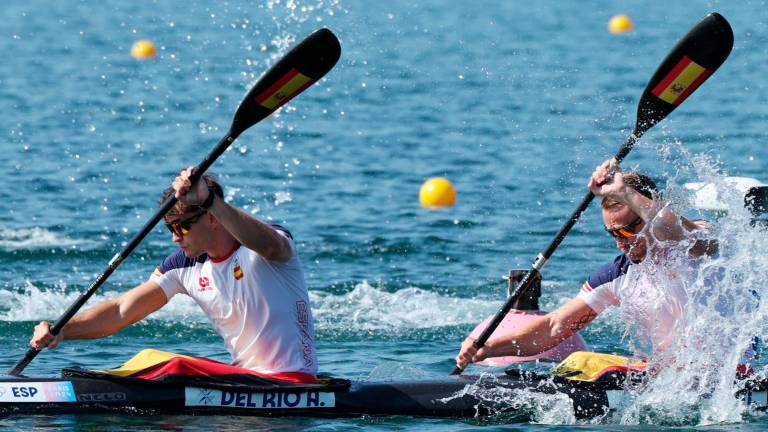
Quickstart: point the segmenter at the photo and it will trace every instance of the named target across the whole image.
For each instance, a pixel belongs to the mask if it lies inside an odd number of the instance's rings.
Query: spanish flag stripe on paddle
[[[707,69],[703,69],[703,72],[699,74],[697,78],[682,92],[675,102],[676,105],[678,105],[684,101],[692,92],[712,74],[712,71]]]
[[[659,83],[652,91],[653,94],[668,103],[678,105],[684,101],[712,72],[694,62],[686,56],[684,56],[677,64]]]
[[[312,79],[300,73],[296,69],[292,69],[279,80],[256,97],[256,101],[267,109],[273,110],[286,103],[297,94],[313,83]]]

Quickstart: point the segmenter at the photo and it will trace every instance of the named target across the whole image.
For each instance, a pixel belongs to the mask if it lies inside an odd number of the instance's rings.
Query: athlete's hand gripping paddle
[[[710,76],[716,71],[729,55],[733,46],[733,32],[728,22],[719,13],[712,13],[706,16],[681,39],[662,62],[648,83],[639,102],[635,127],[625,143],[614,157],[618,164],[625,158],[642,135],[674,110]],[[545,251],[539,254],[534,261],[532,268],[509,296],[506,302],[473,344],[478,350],[485,344],[522,293],[526,292],[540,274],[543,267],[594,198],[590,190],[562,227]],[[462,368],[457,367],[450,373],[454,375],[462,374]]]
[[[234,141],[241,133],[271,114],[329,72],[340,58],[340,44],[335,35],[328,29],[322,28],[311,34],[291,50],[262,76],[249,91],[237,109],[228,132],[194,170],[190,180],[194,183]],[[109,262],[106,268],[91,285],[66,311],[49,331],[55,336],[117,268],[134,250],[178,200],[174,195],[165,201],[154,215],[134,237],[123,250],[115,255]],[[40,351],[31,347],[22,359],[8,371],[9,375],[18,376]]]

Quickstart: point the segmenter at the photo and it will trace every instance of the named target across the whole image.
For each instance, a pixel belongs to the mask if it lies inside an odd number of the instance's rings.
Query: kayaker
[[[588,183],[588,187],[600,201],[604,225],[622,254],[594,271],[583,285],[579,294],[558,309],[534,319],[509,334],[491,339],[478,351],[472,344],[474,339],[465,339],[456,358],[457,367],[464,369],[470,362],[479,362],[489,357],[510,356],[529,356],[548,350],[586,326],[607,307],[622,305],[623,320],[641,331],[635,335],[641,346],[651,352],[661,352],[673,341],[676,322],[682,315],[687,300],[686,286],[696,274],[696,258],[717,253],[717,242],[708,238],[709,225],[703,221],[692,221],[676,214],[659,196],[655,183],[647,176],[634,172],[624,173],[611,158],[596,168]]]
[[[165,216],[165,222],[178,249],[162,261],[147,281],[114,299],[106,301],[73,317],[56,337],[51,334],[49,323],[44,321],[36,326],[30,345],[38,349],[55,347],[64,339],[88,339],[104,337],[115,333],[161,308],[176,294],[184,294],[193,298],[204,311],[224,340],[236,366],[301,382],[313,382],[317,367],[312,315],[302,267],[290,232],[281,226],[267,224],[225,202],[222,188],[213,175],[205,174],[192,190],[189,179],[193,168],[182,170],[163,194],[162,201],[175,194],[179,201]]]

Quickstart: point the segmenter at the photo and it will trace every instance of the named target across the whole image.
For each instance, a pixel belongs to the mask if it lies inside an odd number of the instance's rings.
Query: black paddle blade
[[[635,133],[638,137],[673,111],[708,78],[715,72],[726,59],[732,50],[734,38],[731,27],[725,18],[717,13],[710,13],[691,29],[676,45],[660,65],[648,83],[639,103]]]
[[[236,111],[231,129],[232,135],[237,136],[256,123],[268,116],[325,75],[336,63],[340,57],[341,49],[338,39],[331,31],[322,27],[311,34],[289,52],[263,76],[258,81],[248,93]]]

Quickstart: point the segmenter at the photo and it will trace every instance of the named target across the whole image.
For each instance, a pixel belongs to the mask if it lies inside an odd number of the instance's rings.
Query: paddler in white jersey
[[[266,224],[225,202],[222,189],[213,176],[205,174],[192,190],[189,178],[193,169],[188,168],[181,171],[163,195],[163,200],[175,194],[179,201],[165,216],[166,224],[172,234],[172,241],[180,248],[161,263],[147,281],[114,299],[106,301],[72,318],[55,338],[51,333],[49,323],[44,321],[37,325],[30,344],[37,349],[54,348],[64,339],[88,339],[106,337],[162,308],[174,294],[187,294],[199,304],[224,340],[234,365],[293,381],[313,382],[317,371],[317,364],[312,316],[302,267],[291,234],[283,227]]]
[[[597,166],[587,185],[601,201],[601,211],[606,231],[614,238],[616,246],[623,254],[594,271],[582,287],[580,293],[557,310],[533,319],[513,332],[491,339],[478,351],[472,344],[474,340],[470,338],[465,339],[456,358],[457,367],[464,369],[470,362],[478,362],[490,357],[509,356],[530,356],[550,349],[588,325],[595,317],[608,307],[621,305],[624,321],[640,329],[640,339],[644,339],[652,352],[660,352],[667,348],[674,337],[676,325],[687,303],[686,286],[695,275],[697,258],[717,253],[717,241],[707,239],[708,228],[706,222],[689,220],[676,214],[658,197],[656,186],[650,178],[638,173],[623,173],[612,158]]]

